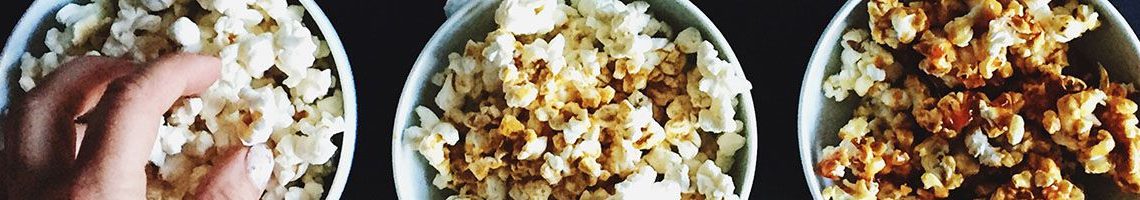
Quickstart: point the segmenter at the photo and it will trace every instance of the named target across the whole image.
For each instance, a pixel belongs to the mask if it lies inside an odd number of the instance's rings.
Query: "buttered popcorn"
[[[178,100],[158,125],[158,134],[149,161],[147,198],[152,199],[172,199],[191,198],[200,178],[206,174],[224,148],[250,145],[250,178],[265,189],[262,199],[315,199],[323,197],[325,178],[336,169],[331,161],[338,148],[331,137],[345,131],[343,100],[336,81],[325,44],[302,23],[305,11],[301,6],[289,5],[283,0],[96,0],[86,4],[69,4],[60,9],[55,18],[60,25],[49,29],[44,41],[50,51],[37,58],[29,52],[21,57],[21,75],[18,81],[23,90],[28,91],[62,63],[81,55],[102,55],[126,58],[141,62],[153,59],[164,53],[180,51],[219,56],[223,62],[221,78],[198,97],[189,97]]]
[[[677,32],[648,13],[649,4],[641,1],[626,3],[614,0],[579,0],[568,4],[553,0],[508,0],[501,3],[494,14],[498,29],[487,34],[483,42],[468,41],[463,51],[449,54],[447,68],[433,76],[431,82],[441,88],[432,100],[439,109],[421,106],[414,109],[420,123],[403,131],[412,145],[438,173],[431,181],[437,188],[457,191],[452,199],[739,199],[732,177],[726,174],[733,165],[736,151],[745,146],[744,123],[736,119],[737,95],[752,89],[738,64],[722,60],[717,50],[694,27]]]
[[[843,47],[842,70],[823,82],[823,95],[841,102],[853,91],[861,98],[851,120],[838,131],[839,144],[824,147],[816,168],[817,175],[835,181],[820,192],[825,199],[923,199],[946,198],[1035,199],[1085,199],[1084,190],[1068,178],[1075,173],[1108,174],[1123,191],[1140,192],[1140,169],[1136,155],[1137,136],[1136,103],[1128,98],[1136,92],[1132,85],[1110,82],[1107,71],[1087,66],[1068,68],[1068,42],[1099,26],[1096,12],[1074,0],[980,0],[948,1],[918,0],[902,2],[895,0],[873,0],[868,2],[869,30],[857,28],[847,31],[840,42]],[[906,47],[917,53],[916,64],[894,63],[894,56],[907,61]]]

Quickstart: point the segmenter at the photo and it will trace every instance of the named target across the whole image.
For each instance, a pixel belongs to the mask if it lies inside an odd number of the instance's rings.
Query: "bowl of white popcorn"
[[[807,66],[800,95],[798,123],[799,150],[805,177],[814,199],[1136,199],[1140,197],[1140,138],[1136,137],[1135,83],[1140,82],[1140,42],[1130,26],[1108,0],[1013,0],[937,1],[847,0],[824,31]]]
[[[250,158],[251,178],[268,182],[261,199],[339,199],[350,170],[356,131],[356,106],[352,75],[346,54],[332,25],[314,1],[258,0],[98,0],[91,1],[39,0],[34,2],[17,24],[4,48],[0,64],[5,81],[0,86],[7,94],[0,101],[3,107],[33,88],[63,63],[82,55],[119,57],[142,63],[170,52],[186,52],[215,56],[221,59],[221,78],[197,97],[180,98],[163,117],[147,168],[147,199],[190,199],[201,178],[220,157],[220,149],[237,146],[249,146],[255,158]]]
[[[404,86],[393,129],[393,169],[398,195],[404,199],[747,199],[750,195],[756,163],[756,139],[758,135],[750,90],[752,86],[727,42],[708,18],[690,2],[666,0],[630,1],[606,0],[525,0],[481,1],[448,1],[449,17],[421,52]]]

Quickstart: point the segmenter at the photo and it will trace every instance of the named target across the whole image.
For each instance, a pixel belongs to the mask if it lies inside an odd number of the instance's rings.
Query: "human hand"
[[[182,96],[194,95],[205,90],[219,78],[220,62],[217,58],[193,54],[179,53],[164,56],[148,64],[136,64],[125,60],[105,57],[81,57],[63,64],[40,84],[10,106],[5,127],[5,140],[4,159],[0,159],[0,188],[0,199],[145,199],[147,178],[144,171],[157,134],[157,127],[163,114]],[[247,147],[229,149],[203,179],[194,197],[202,199],[258,199],[266,183],[255,184],[248,174]]]

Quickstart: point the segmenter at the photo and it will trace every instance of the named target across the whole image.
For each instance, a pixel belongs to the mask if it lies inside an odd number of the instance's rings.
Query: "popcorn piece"
[[[539,180],[535,180],[526,183],[522,183],[519,187],[512,187],[509,192],[511,199],[548,199],[552,191],[551,187],[543,181]]]
[[[724,133],[717,138],[718,149],[716,152],[716,157],[715,162],[719,168],[723,169],[725,174],[731,169],[734,158],[735,152],[741,148],[745,145],[745,138],[737,133]]]
[[[540,34],[550,32],[556,25],[560,25],[566,21],[566,14],[560,9],[557,1],[553,0],[510,0],[501,3],[496,10],[495,17],[495,21],[502,29],[519,35],[530,34]]]
[[[64,47],[69,47],[79,45],[85,43],[95,31],[110,21],[107,17],[107,11],[103,8],[108,1],[93,1],[95,2],[83,5],[73,4],[64,5],[56,14],[56,21],[62,24],[66,27],[59,38],[68,38],[71,40],[58,40],[59,45],[47,45],[49,48],[53,46]],[[58,49],[52,48],[52,51],[58,53],[64,53],[63,49]],[[50,41],[53,38],[50,29],[47,37]]]
[[[855,91],[858,96],[864,96],[874,83],[886,81],[888,77],[896,77],[896,75],[891,75],[887,72],[895,73],[900,68],[899,64],[895,63],[893,56],[877,45],[869,42],[866,30],[856,29],[844,34],[841,44],[843,47],[842,58],[843,67],[841,71],[837,74],[829,76],[823,85],[825,96],[833,98],[837,101],[841,101],[847,98],[848,91]]]
[[[135,33],[141,30],[153,32],[158,30],[161,20],[158,16],[148,14],[146,10],[132,6],[126,1],[119,2],[119,10],[115,19],[110,28],[111,35],[104,44],[101,52],[107,55],[114,56],[122,56],[129,52],[137,51],[141,48],[135,44],[138,37]],[[136,58],[144,55],[135,54]]]
[[[1025,170],[1012,176],[1011,182],[997,188],[990,198],[993,199],[1017,199],[1020,197],[1031,196],[1049,199],[1081,199],[1085,198],[1083,191],[1073,183],[1064,179],[1061,174],[1060,169],[1054,160],[1046,157],[1034,155],[1030,157],[1030,169]]]
[[[872,39],[879,44],[885,44],[893,48],[898,48],[900,44],[906,44],[912,42],[919,33],[926,31],[929,25],[926,12],[920,7],[908,6],[896,0],[874,0],[867,3],[870,20],[868,22],[871,32]]]
[[[311,103],[320,97],[324,97],[333,86],[333,77],[330,70],[326,69],[324,70],[320,70],[312,68],[308,68],[306,77],[295,87],[294,87],[291,94],[300,97],[301,101],[307,103]]]
[[[253,182],[257,188],[265,188],[268,182],[274,165],[272,152],[263,144],[259,144],[251,147],[247,153],[246,158],[248,165],[249,177]]]
[[[279,28],[275,34],[275,46],[280,48],[276,51],[277,58],[276,67],[288,76],[283,82],[284,85],[290,88],[296,87],[305,77],[308,68],[313,64],[317,47],[311,38],[313,37],[309,29],[305,27],[300,21],[278,21]]]
[[[614,199],[641,199],[645,198],[650,199],[680,199],[680,196],[682,188],[677,183],[670,181],[654,182],[658,173],[650,167],[644,166],[639,168],[637,172],[626,177],[625,181],[619,183],[614,186],[616,192],[609,198]]]
[[[201,41],[201,32],[197,24],[196,24],[188,18],[184,17],[180,17],[171,25],[168,31],[170,37],[181,45],[185,51],[196,51],[200,49]]]
[[[706,199],[712,200],[721,199],[740,199],[734,193],[735,187],[732,181],[732,177],[722,173],[722,170],[711,161],[705,161],[698,170],[696,180],[698,191],[706,195]]]
[[[239,8],[243,8],[250,4],[254,2],[253,0],[197,0],[201,7],[207,10],[215,11],[219,13],[225,13],[227,10]]]
[[[255,36],[239,39],[239,47],[237,61],[243,66],[245,71],[253,78],[262,78],[264,72],[274,65],[275,56],[273,53],[274,46],[273,39],[273,34],[269,33],[263,33]]]
[[[842,180],[842,186],[838,185],[829,186],[822,191],[821,195],[825,199],[831,199],[835,200],[846,199],[850,199],[867,200],[876,199],[876,195],[880,192],[878,183],[867,181],[861,179],[853,183],[848,180]],[[843,189],[845,188],[849,188],[851,189]],[[852,191],[848,192],[848,190]]]
[[[152,11],[159,11],[164,10],[171,7],[173,5],[174,1],[175,0],[141,0],[140,2],[147,10]]]
[[[517,159],[522,160],[526,160],[538,158],[547,147],[547,136],[536,137],[533,132],[528,132],[528,134],[525,145],[523,147],[522,151],[517,154]]]
[[[692,27],[689,27],[677,34],[675,42],[682,52],[689,54],[696,53],[701,47],[701,43],[703,40],[701,37],[699,30]]]
[[[249,119],[247,124],[243,125],[248,127],[240,133],[241,137],[242,143],[246,145],[251,145],[263,143],[268,140],[270,135],[274,130],[286,127],[293,123],[292,117],[285,113],[292,113],[292,107],[287,104],[283,92],[278,88],[263,87],[256,89],[242,89],[241,96],[244,103],[251,108],[240,116],[244,119]]]

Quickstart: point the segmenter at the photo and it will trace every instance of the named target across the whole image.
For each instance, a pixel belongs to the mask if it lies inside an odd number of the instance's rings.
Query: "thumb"
[[[204,177],[197,189],[197,199],[259,199],[269,180],[273,166],[272,154],[263,143],[250,147],[239,147],[231,150],[218,162],[214,165],[209,174]]]

